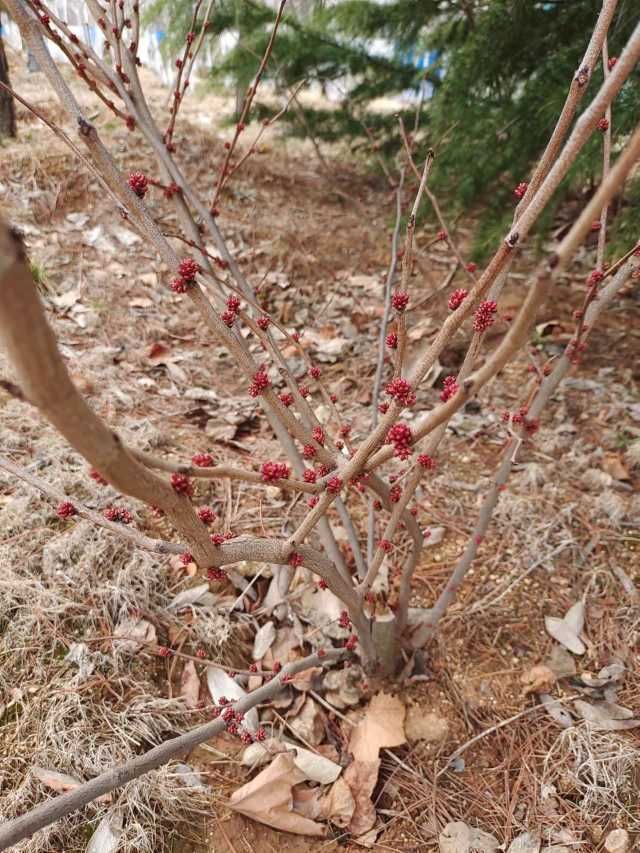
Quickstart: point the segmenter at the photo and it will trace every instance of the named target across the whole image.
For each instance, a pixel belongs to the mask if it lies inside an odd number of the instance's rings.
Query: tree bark
[[[13,97],[6,89],[0,87],[0,139],[7,137],[16,137],[15,103]],[[10,86],[9,72],[8,63],[1,31],[0,27],[0,83]]]

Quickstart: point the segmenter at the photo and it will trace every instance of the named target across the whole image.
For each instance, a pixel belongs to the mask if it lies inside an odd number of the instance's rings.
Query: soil
[[[438,833],[448,820],[466,821],[495,834],[505,844],[525,829],[541,830],[547,843],[565,839],[572,849],[599,850],[605,832],[619,826],[640,831],[638,799],[620,791],[620,801],[588,809],[559,767],[572,764],[571,750],[555,753],[561,731],[532,696],[523,694],[523,675],[548,658],[554,644],[545,630],[544,616],[562,616],[575,601],[586,601],[587,653],[576,661],[578,670],[595,672],[613,660],[623,660],[628,670],[616,701],[637,711],[640,701],[637,649],[640,609],[620,573],[639,587],[638,535],[640,466],[629,450],[640,435],[638,384],[640,377],[640,303],[631,285],[607,312],[592,335],[585,360],[544,415],[539,434],[525,444],[486,541],[436,639],[426,651],[422,677],[400,688],[404,703],[446,720],[446,734],[434,743],[417,742],[394,750],[400,764],[385,756],[375,794],[380,830],[373,849],[397,851],[436,851]],[[120,242],[113,231],[125,226],[98,184],[52,133],[22,107],[18,109],[19,137],[2,145],[0,193],[7,214],[25,233],[32,262],[44,271],[43,296],[72,373],[98,411],[116,425],[124,407],[163,435],[163,451],[185,457],[208,448],[242,466],[278,454],[266,427],[252,412],[216,433],[217,420],[204,401],[183,397],[192,385],[214,389],[223,412],[237,412],[246,395],[230,360],[214,345],[183,303],[161,287],[167,273],[147,245]],[[346,359],[323,362],[323,377],[357,430],[367,424],[382,294],[393,222],[393,194],[382,177],[338,148],[325,150],[331,173],[315,159],[311,144],[281,139],[276,127],[221,200],[219,223],[268,309],[289,325],[304,328],[318,354],[336,337],[350,342]],[[443,540],[426,549],[415,579],[414,606],[430,606],[464,546],[505,440],[499,412],[515,410],[526,401],[531,358],[539,365],[558,354],[568,339],[594,253],[590,244],[559,283],[540,317],[532,353],[524,353],[453,422],[438,462],[438,472],[421,492],[419,523],[444,528]],[[190,849],[216,852],[361,850],[338,830],[322,842],[280,833],[229,811],[225,797],[250,776],[237,761],[238,744],[224,737],[215,744],[230,760],[215,760],[199,751],[192,761],[217,784],[209,816],[184,831]],[[214,122],[226,101],[205,91],[185,104],[178,146],[189,174],[206,196],[230,132]],[[293,506],[279,495],[214,486],[200,496],[216,503],[232,530],[279,532]],[[440,287],[452,261],[443,245],[431,243],[438,226],[430,214],[419,225],[412,297],[420,299]],[[153,173],[152,159],[138,138],[100,112],[94,120],[124,169]],[[53,120],[59,109],[40,74],[13,73],[15,88]],[[523,248],[500,306],[502,316],[520,305],[535,259],[531,249]],[[445,299],[436,297],[411,318],[417,347],[434,334],[446,312]],[[445,353],[433,386],[420,393],[426,407],[437,400],[442,379],[460,363],[466,331]],[[578,690],[571,678],[550,687],[553,697],[567,698]],[[163,672],[154,674],[159,696],[177,688]],[[244,632],[242,647],[224,653],[239,666],[251,640]],[[446,769],[450,755],[484,732],[463,754],[453,769]],[[632,731],[616,736],[631,749],[640,749],[639,737]],[[456,236],[465,252],[473,222],[457,228]],[[149,78],[153,101],[159,110],[167,94]],[[485,346],[492,346],[508,326],[501,320]],[[336,719],[327,716],[327,729],[339,748]],[[158,524],[146,513],[140,523],[157,534]],[[165,216],[160,193],[154,190],[153,209]],[[0,480],[5,497],[13,495],[13,484]],[[465,283],[460,271],[450,288]],[[552,769],[544,760],[560,754]]]

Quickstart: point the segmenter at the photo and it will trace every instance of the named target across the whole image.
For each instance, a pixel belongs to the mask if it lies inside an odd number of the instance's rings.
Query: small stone
[[[431,712],[425,713],[419,706],[415,705],[409,708],[405,722],[405,731],[408,742],[423,741],[432,743],[444,741],[448,735],[449,725],[447,720],[435,713]]]
[[[617,829],[610,832],[607,836],[604,844],[605,850],[609,853],[626,853],[630,847],[630,840],[629,833],[623,829]]]

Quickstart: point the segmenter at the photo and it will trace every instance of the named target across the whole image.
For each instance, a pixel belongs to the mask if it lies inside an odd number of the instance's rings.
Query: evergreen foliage
[[[472,210],[481,203],[485,212],[475,244],[479,259],[492,246],[512,214],[514,186],[527,179],[550,134],[601,7],[601,0],[333,0],[292,0],[284,16],[266,74],[283,91],[302,80],[315,81],[341,96],[334,109],[318,109],[290,110],[285,118],[292,134],[312,134],[319,140],[350,139],[352,146],[368,149],[364,125],[372,131],[382,156],[393,157],[399,148],[395,115],[371,108],[375,99],[419,90],[426,79],[433,87],[433,96],[423,104],[417,140],[423,148],[436,147],[437,163],[431,182],[446,196],[453,214]],[[234,81],[242,92],[251,80],[273,25],[276,11],[258,0],[219,0],[211,33],[235,32],[239,42],[210,70],[213,81]],[[589,192],[602,165],[600,137],[593,139],[565,181],[555,204]],[[613,115],[614,142],[630,132],[640,114],[640,75],[636,69],[615,103]],[[631,181],[616,216],[614,237],[627,242],[636,238],[640,215],[640,184]],[[621,51],[638,18],[634,0],[621,0],[610,32],[609,55],[616,56]],[[189,26],[191,0],[170,0],[172,27],[168,47],[181,43]],[[438,61],[424,71],[411,58],[437,52]],[[592,77],[584,104],[603,82],[601,62]],[[538,230],[542,234],[555,213],[551,207]],[[416,105],[407,103],[407,124],[412,125]],[[257,109],[265,116],[273,109],[258,100]],[[154,11],[166,6],[169,0],[156,0]]]

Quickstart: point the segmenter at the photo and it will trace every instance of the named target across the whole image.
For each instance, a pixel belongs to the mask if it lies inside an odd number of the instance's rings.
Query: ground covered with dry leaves
[[[597,850],[613,828],[640,832],[640,741],[635,724],[640,701],[638,673],[640,468],[639,337],[640,302],[629,287],[593,334],[586,364],[561,387],[534,438],[519,450],[518,463],[477,561],[412,681],[374,695],[357,667],[305,674],[259,713],[273,741],[269,754],[225,735],[21,844],[25,851],[82,850],[103,817],[101,850],[315,851],[369,848],[396,851],[464,850],[466,825],[496,836],[475,838],[476,849],[491,850],[529,831],[519,848],[563,850]],[[253,563],[236,567],[239,588],[213,594],[193,566],[144,554],[84,521],[63,521],[35,489],[0,474],[0,815],[10,817],[207,718],[199,704],[221,691],[220,678],[197,655],[240,669],[295,659],[328,636],[340,639],[335,600],[301,571],[286,602],[270,567]],[[49,317],[70,370],[93,407],[137,447],[181,461],[202,450],[245,467],[281,456],[225,351],[212,342],[185,302],[166,288],[167,270],[119,217],[95,182],[52,134],[21,108],[19,139],[2,146],[0,198],[13,223],[23,230]],[[220,224],[243,268],[272,313],[298,329],[357,438],[367,430],[394,204],[385,182],[338,151],[328,152],[330,175],[304,144],[286,142],[271,131],[261,152],[251,159],[221,203]],[[436,473],[419,493],[419,522],[433,534],[415,579],[415,607],[432,603],[469,535],[507,434],[499,414],[525,404],[529,362],[555,356],[568,339],[594,249],[587,246],[544,310],[533,347],[452,421]],[[4,454],[93,508],[127,504],[140,530],[167,537],[162,520],[90,479],[85,464],[32,409],[0,389],[0,446]],[[214,507],[220,531],[283,535],[302,510],[281,490],[201,480],[196,500]],[[453,263],[443,244],[431,245],[438,224],[429,218],[419,224],[412,299],[423,304],[412,318],[411,342],[424,347],[447,310],[440,286]],[[211,186],[227,131],[216,122],[224,103],[206,94],[188,103],[179,143],[188,174],[203,188]],[[153,169],[137,135],[117,126],[97,108],[93,117],[125,171]],[[454,339],[418,399],[424,409],[437,401],[441,379],[461,363],[467,332]],[[14,85],[53,119],[59,111],[41,76],[17,70]],[[499,311],[505,316],[519,306],[534,259],[523,249]],[[176,227],[159,195],[150,202],[168,233]],[[245,815],[320,835],[320,839],[280,832]],[[177,654],[159,658],[156,644],[170,646]],[[0,356],[0,377],[11,380],[11,369]],[[380,593],[395,583],[384,570]],[[456,232],[463,247],[468,236],[463,222]],[[155,99],[160,109],[167,94],[157,88]]]

